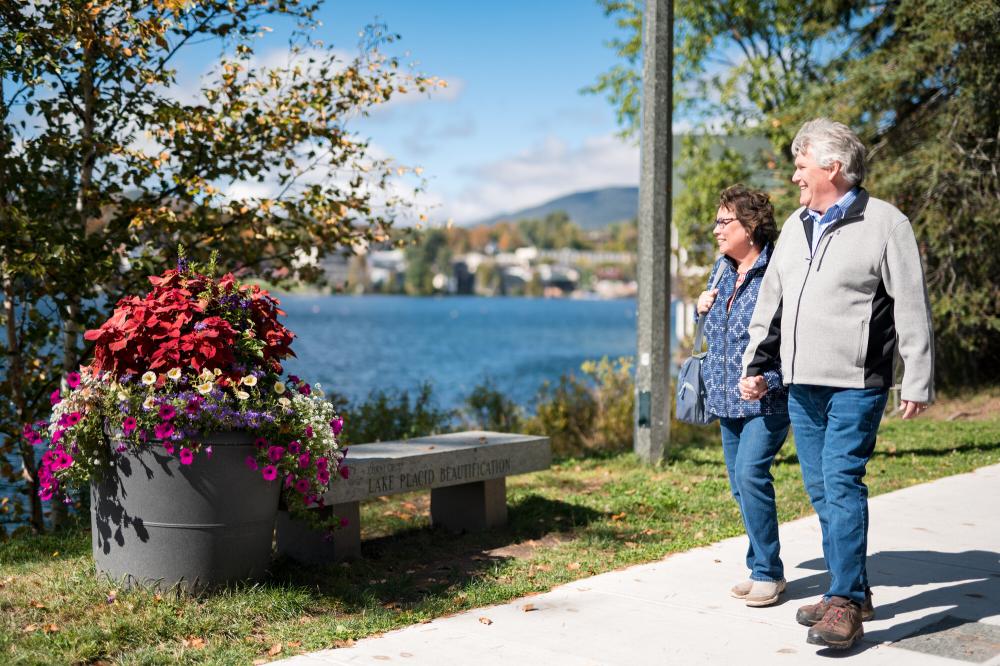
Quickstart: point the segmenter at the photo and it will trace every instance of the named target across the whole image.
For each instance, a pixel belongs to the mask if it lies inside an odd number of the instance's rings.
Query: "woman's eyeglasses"
[[[730,222],[738,221],[738,218],[733,217],[731,218],[719,218],[714,221],[714,227],[719,228],[727,226]]]

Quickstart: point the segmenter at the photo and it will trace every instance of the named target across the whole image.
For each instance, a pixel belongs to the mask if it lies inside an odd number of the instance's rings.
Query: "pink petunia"
[[[339,435],[343,428],[344,422],[343,418],[339,417],[331,420],[330,425],[332,430],[335,435]]]
[[[309,490],[310,486],[309,481],[304,478],[300,478],[295,484],[295,490],[301,494],[305,494]]]
[[[286,489],[292,487],[296,478],[290,473],[285,476],[284,486]]]
[[[285,448],[277,446],[271,446],[268,450],[268,457],[271,462],[276,463],[281,459],[285,452]]]
[[[245,463],[248,468],[255,471],[258,469],[258,464],[256,460],[253,456],[246,456]]]
[[[308,396],[311,394],[311,389],[309,385],[304,383],[298,388],[298,392],[303,395]]]
[[[350,523],[349,519],[345,517],[341,517],[339,523],[341,528],[342,527],[347,527]]]
[[[300,453],[301,447],[298,441],[291,441],[288,445],[288,450],[291,454],[296,455]]]
[[[213,453],[213,449],[212,446],[206,446],[205,451],[206,457],[210,459]]]
[[[70,372],[66,377],[66,381],[68,386],[72,389],[76,389],[80,383],[80,377],[79,373],[75,372]]]
[[[176,414],[176,410],[172,405],[168,404],[161,404],[159,411],[159,416],[162,420],[167,421],[171,420]]]
[[[194,456],[192,451],[186,447],[181,447],[179,454],[180,461],[182,465],[188,465],[192,464]]]
[[[65,431],[61,429],[57,429],[52,435],[51,442],[54,446],[62,437]]]
[[[326,486],[329,482],[331,477],[329,471],[325,470],[318,471],[316,476],[317,480],[320,484]]]
[[[263,448],[263,447],[267,446],[268,442],[266,438],[262,437],[255,438],[255,446],[259,449]]]
[[[156,425],[154,429],[154,434],[156,438],[161,440],[168,439],[174,433],[175,429],[171,423],[167,422],[163,422]]]
[[[185,410],[188,415],[193,417],[198,415],[199,411],[200,412],[203,401],[202,397],[194,397],[188,401],[186,405]]]
[[[48,485],[43,485],[40,489],[38,494],[40,498],[44,501],[48,501],[52,499],[53,495],[53,490],[52,486]]]
[[[61,395],[60,390],[56,389],[53,393],[50,394],[50,404],[54,406],[60,402],[61,402]]]
[[[261,473],[263,478],[268,481],[273,481],[277,476],[277,468],[273,465],[268,465],[263,468]]]
[[[129,436],[137,427],[137,422],[134,417],[128,416],[123,421],[122,427],[124,435]]]
[[[328,459],[325,457],[319,457],[316,461],[316,465],[318,470],[324,471],[328,469]]]
[[[308,424],[305,428],[305,434],[306,438],[312,438],[314,434],[313,428],[309,425]]]
[[[174,454],[175,448],[174,444],[170,441],[166,441],[163,445],[166,452],[170,454]]]
[[[349,467],[345,465],[341,465],[338,470],[340,475],[344,480],[348,479],[350,474]]]
[[[309,465],[311,457],[308,451],[301,454],[298,459],[299,467],[303,469],[307,468]]]

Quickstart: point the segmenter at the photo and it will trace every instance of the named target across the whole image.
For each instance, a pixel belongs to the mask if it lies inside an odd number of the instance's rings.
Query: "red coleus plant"
[[[112,316],[99,329],[87,331],[84,338],[95,343],[93,370],[109,372],[116,377],[176,367],[190,367],[197,371],[217,368],[227,375],[237,376],[249,369],[259,367],[278,374],[282,371],[281,360],[293,355],[290,345],[295,336],[277,320],[284,312],[278,308],[278,301],[255,285],[241,285],[231,273],[217,279],[187,269],[171,270],[149,278],[154,288],[143,297],[126,297],[119,301]]]

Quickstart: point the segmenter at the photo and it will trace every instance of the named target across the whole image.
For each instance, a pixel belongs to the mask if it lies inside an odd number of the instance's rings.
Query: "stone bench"
[[[300,522],[290,520],[287,513],[279,512],[277,528],[277,552],[305,562],[340,561],[360,557],[360,502],[372,498],[425,489],[431,490],[431,524],[457,532],[487,529],[507,524],[506,476],[547,469],[551,462],[551,446],[547,437],[480,431],[468,431],[406,440],[350,446],[346,460],[349,471],[349,479],[336,478],[325,496],[326,507],[317,510],[348,519],[348,525],[335,531],[332,538],[326,539]]]

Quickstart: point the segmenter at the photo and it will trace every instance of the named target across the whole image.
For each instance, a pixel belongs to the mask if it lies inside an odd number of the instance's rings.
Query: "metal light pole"
[[[643,25],[643,91],[641,125],[641,166],[638,215],[638,361],[636,369],[634,450],[646,463],[658,463],[665,458],[669,441],[670,319],[670,235],[672,188],[672,114],[673,0],[645,0]]]

